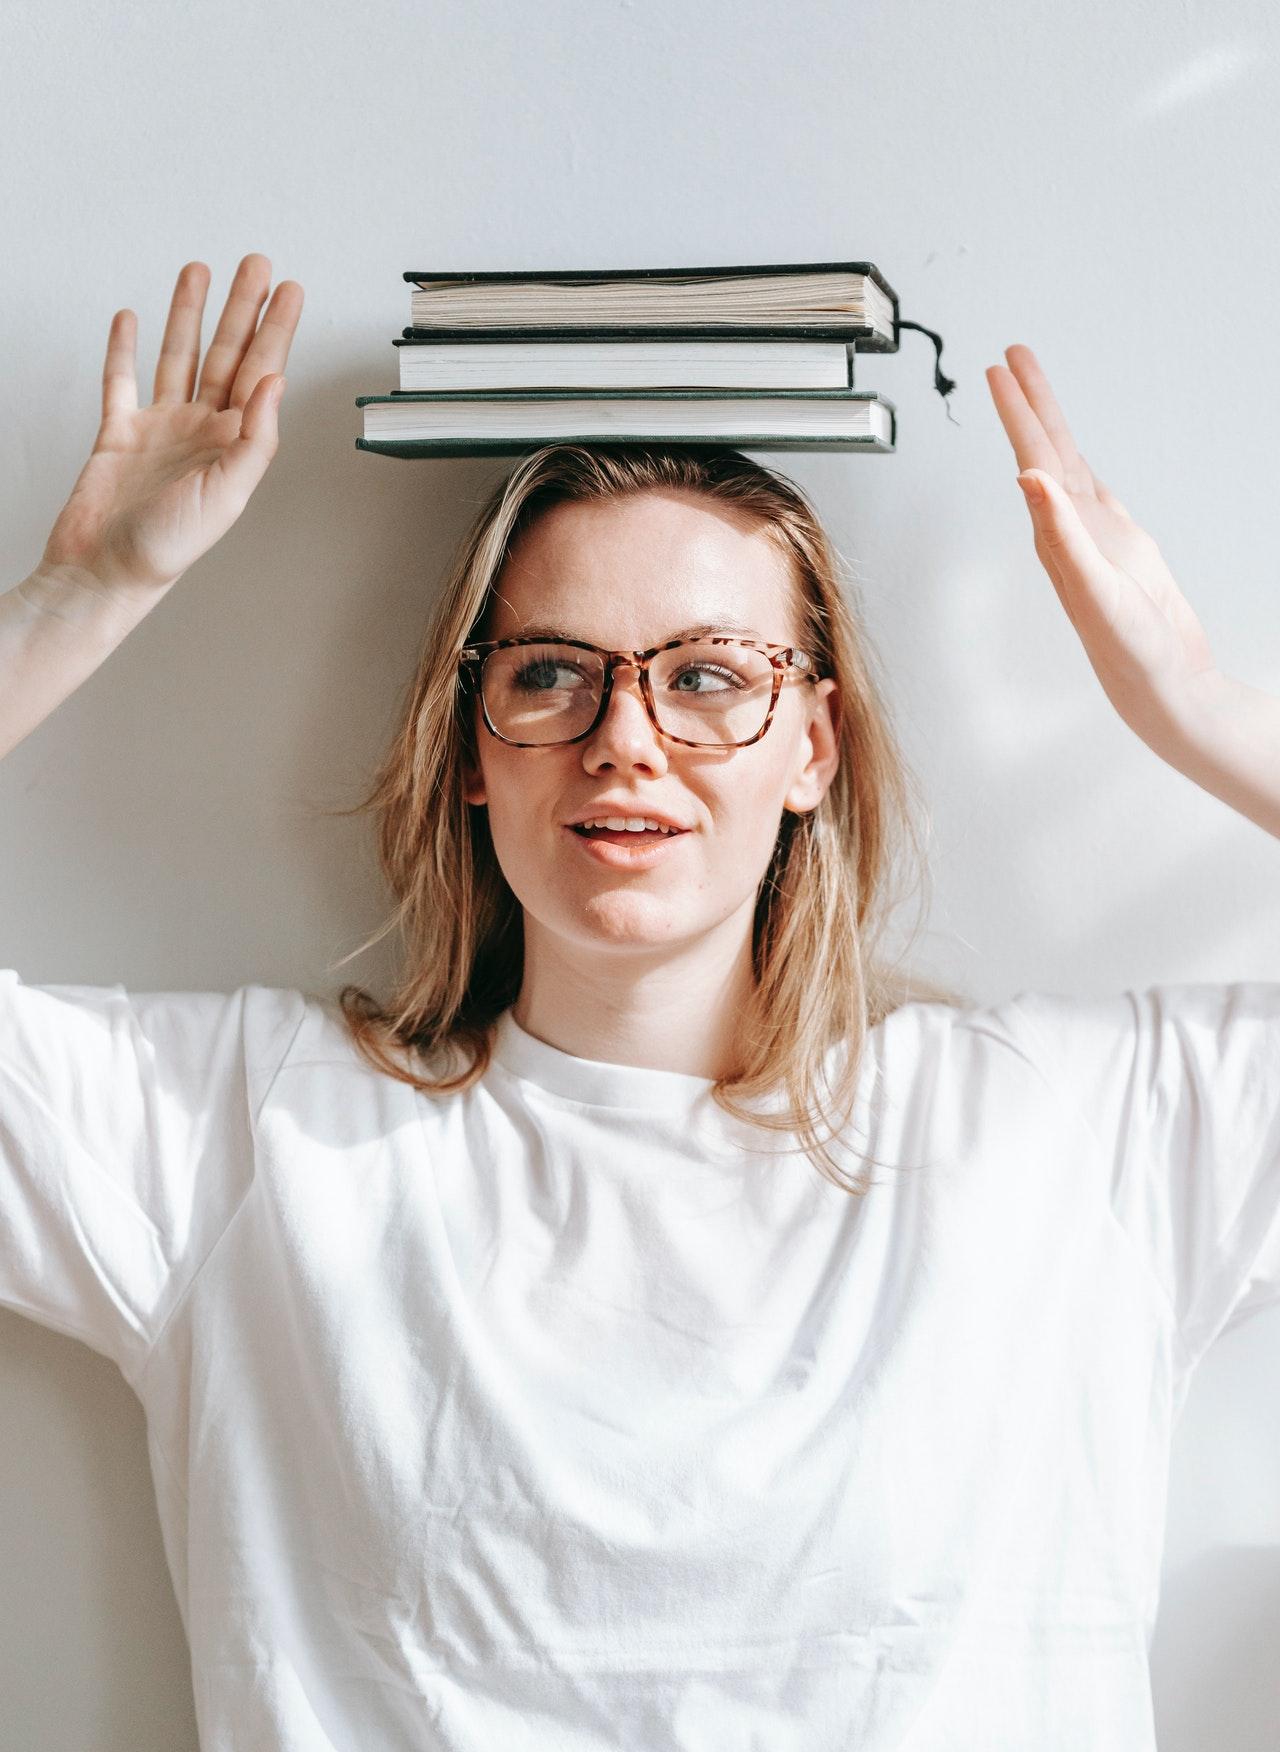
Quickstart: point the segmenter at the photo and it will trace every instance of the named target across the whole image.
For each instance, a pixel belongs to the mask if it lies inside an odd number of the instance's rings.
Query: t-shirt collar
[[[509,1008],[497,1020],[493,1058],[508,1073],[563,1098],[595,1106],[658,1110],[669,1115],[674,1110],[687,1111],[706,1100],[714,1080],[674,1071],[623,1065],[571,1055],[530,1034],[518,1024]]]

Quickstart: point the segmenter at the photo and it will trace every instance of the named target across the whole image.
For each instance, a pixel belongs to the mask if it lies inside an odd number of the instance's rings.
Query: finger
[[[232,385],[228,405],[234,407],[245,406],[263,376],[283,372],[304,302],[304,290],[298,282],[290,280],[279,283],[264,314]]]
[[[238,266],[223,311],[206,355],[195,400],[218,410],[229,407],[229,393],[245,351],[256,329],[258,317],[270,286],[271,264],[266,256],[256,252],[245,256]]]
[[[102,417],[104,422],[113,416],[130,414],[137,411],[137,390],[135,372],[137,314],[129,308],[115,312],[109,333],[102,380]]]
[[[1106,588],[1102,579],[1113,570],[1104,559],[1066,491],[1050,476],[1023,473],[1020,484],[1031,488],[1027,500],[1035,531],[1036,548],[1074,622],[1083,604],[1079,594],[1082,587],[1095,597]],[[1036,484],[1042,488],[1044,497],[1037,503],[1034,498]]]
[[[199,359],[202,315],[211,277],[207,264],[198,261],[185,264],[178,276],[160,349],[154,381],[153,403],[188,402],[194,389]]]
[[[278,447],[278,407],[286,379],[278,375],[261,379],[244,406],[240,436],[230,444],[209,468],[209,483],[212,491],[223,485],[236,503],[236,515],[260,482]]]
[[[1006,358],[1033,414],[1039,421],[1062,464],[1062,474],[1056,478],[1063,480],[1069,491],[1089,491],[1092,487],[1092,478],[1078,451],[1066,420],[1050,386],[1048,379],[1031,349],[1020,343],[1006,349]]]
[[[1007,367],[997,365],[987,368],[986,377],[1001,422],[1012,446],[1020,469],[1037,468],[1062,481],[1064,474],[1062,459],[1031,407],[1017,379]]]
[[[1082,454],[1081,462],[1089,471],[1097,497],[1107,507],[1132,521],[1132,516],[1127,507],[1115,497],[1091,468]]]

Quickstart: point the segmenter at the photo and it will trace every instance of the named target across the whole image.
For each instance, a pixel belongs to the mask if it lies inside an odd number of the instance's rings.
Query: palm
[[[157,367],[154,403],[139,409],[134,374],[134,319],[130,311],[116,313],[104,371],[103,416],[94,447],[49,537],[45,562],[74,568],[110,590],[165,587],[202,555],[239,516],[275,452],[275,418],[270,395],[300,314],[303,289],[294,281],[281,284],[259,329],[256,320],[269,284],[270,264],[258,254],[241,262],[196,392],[200,321],[209,273],[202,263],[189,264],[179,277]]]
[[[94,449],[51,533],[45,556],[53,562],[83,566],[105,582],[165,583],[180,574],[223,533],[237,511],[213,465],[240,436],[241,410],[216,411],[188,404],[110,417],[103,422]]]
[[[1212,667],[1213,660],[1204,628],[1174,579],[1153,539],[1125,513],[1116,512],[1092,494],[1068,493],[1081,521],[1101,553],[1118,575],[1113,614],[1123,634],[1125,618],[1146,620],[1153,638],[1166,640],[1169,663],[1184,663],[1190,672]],[[1154,616],[1147,613],[1141,600],[1123,587],[1123,579],[1136,586],[1157,612]]]

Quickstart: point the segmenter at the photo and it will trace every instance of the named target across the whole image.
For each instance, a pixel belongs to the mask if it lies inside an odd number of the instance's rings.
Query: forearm
[[[127,599],[106,592],[93,578],[61,568],[40,567],[20,584],[0,595],[0,758],[12,750],[94,672],[166,591],[158,590]]]
[[[1274,836],[1280,837],[1280,699],[1215,671],[1205,677],[1181,717],[1177,751],[1165,757],[1189,778]]]

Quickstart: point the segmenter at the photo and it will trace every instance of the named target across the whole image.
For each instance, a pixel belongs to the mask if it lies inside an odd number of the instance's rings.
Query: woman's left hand
[[[1163,560],[1156,543],[1100,481],[1079,452],[1044,373],[1030,348],[1017,344],[1005,350],[1008,366],[989,366],[986,375],[996,408],[1017,460],[1034,527],[1036,551],[1110,701],[1125,722],[1144,738],[1215,665],[1205,632]],[[1033,501],[1037,487],[1044,496],[1039,505]]]
[[[1005,351],[1008,364],[989,367],[986,376],[996,409],[1015,454],[1033,525],[1036,552],[1110,702],[1128,726],[1163,759],[1269,831],[1280,836],[1280,702],[1223,675],[1216,666],[1203,628],[1165,563],[1155,541],[1096,476],[1078,450],[1045,375],[1030,348],[1016,344]]]

